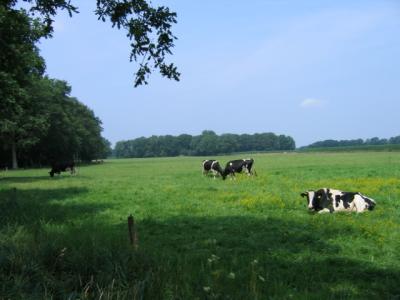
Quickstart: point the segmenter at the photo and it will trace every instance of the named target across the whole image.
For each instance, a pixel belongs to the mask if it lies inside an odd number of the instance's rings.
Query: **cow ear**
[[[308,195],[308,193],[306,192],[304,192],[300,194],[302,198],[303,197],[304,197]]]

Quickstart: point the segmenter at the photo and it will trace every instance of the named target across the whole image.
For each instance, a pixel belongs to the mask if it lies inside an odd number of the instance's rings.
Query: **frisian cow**
[[[217,175],[223,175],[223,170],[217,160],[203,160],[202,164],[203,168],[203,175],[206,175],[211,172],[213,174],[214,178],[215,179]]]
[[[248,176],[255,174],[253,169],[254,159],[250,158],[246,159],[232,160],[227,163],[223,174],[223,179],[225,180],[228,175],[232,176],[234,179],[235,173],[241,173],[243,170]]]
[[[301,193],[301,196],[307,198],[308,210],[320,213],[346,211],[361,213],[367,210],[373,210],[376,204],[375,200],[372,199],[358,192],[347,192],[334,189],[326,188],[322,188],[315,191],[311,190]]]
[[[76,173],[75,164],[72,160],[71,162],[59,162],[53,163],[51,167],[51,171],[49,173],[51,177],[54,177],[54,174],[56,174],[60,175],[61,171],[62,172],[70,171],[72,175]]]

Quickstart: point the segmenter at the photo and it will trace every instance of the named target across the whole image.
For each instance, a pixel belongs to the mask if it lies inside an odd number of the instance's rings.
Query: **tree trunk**
[[[16,144],[14,140],[12,142],[11,152],[12,150],[12,169],[18,169],[18,165],[16,149]]]

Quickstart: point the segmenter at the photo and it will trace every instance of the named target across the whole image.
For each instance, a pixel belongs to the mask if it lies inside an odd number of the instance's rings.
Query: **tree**
[[[244,151],[292,150],[295,149],[294,139],[289,136],[280,135],[279,137],[272,133],[267,133],[250,135],[246,134],[242,135],[232,134],[223,134],[219,136],[214,132],[209,130],[204,130],[201,135],[193,136],[186,134],[182,134],[178,136],[153,136],[149,138],[142,137],[134,140],[122,141],[116,143],[115,152],[116,157],[153,157],[166,156],[189,155],[210,155],[225,154]]]
[[[234,134],[223,134],[219,137],[218,146],[218,153],[222,153],[226,154],[233,153],[239,151],[238,140],[238,136]]]
[[[109,157],[112,156],[112,151],[111,142],[106,139],[102,137],[102,143],[98,149],[98,154],[96,155],[98,159],[99,158],[104,159]]]
[[[400,136],[394,136],[396,137],[391,137],[388,142],[390,143],[388,144],[400,144]]]
[[[101,136],[101,121],[92,113],[94,112],[74,98],[69,96],[71,89],[66,82],[52,79],[45,77],[36,81],[30,86],[25,89],[29,96],[30,104],[24,111],[26,120],[41,120],[41,126],[36,125],[31,127],[29,131],[29,136],[22,139],[18,144],[18,161],[24,166],[42,165],[51,163],[55,161],[65,161],[73,159],[78,159],[84,161],[107,157],[110,152],[110,143]],[[9,157],[4,155],[3,149],[0,149],[0,164],[8,165]]]
[[[0,6],[0,139],[11,151],[13,169],[18,167],[17,152],[36,145],[48,128],[46,116],[41,110],[41,98],[34,99],[28,91],[41,79],[45,69],[45,64],[36,45],[41,38],[50,38],[53,31],[53,19],[59,10],[67,10],[70,15],[78,12],[77,7],[73,6],[69,0],[2,0]],[[163,76],[179,80],[179,73],[174,65],[166,63],[166,58],[172,51],[176,37],[172,34],[171,27],[176,21],[176,14],[165,7],[153,7],[144,0],[97,0],[96,14],[101,21],[110,20],[113,27],[126,29],[132,47],[130,60],[141,61],[138,70],[135,74],[135,86],[146,84],[149,76],[153,70],[158,69]],[[98,134],[93,135],[89,134],[85,146],[89,148],[100,143]],[[28,10],[16,7],[23,2],[29,6]],[[76,135],[65,135],[74,139],[67,145],[74,145]],[[88,153],[92,153],[92,149],[86,149]],[[80,127],[82,134],[86,131]],[[87,155],[81,152],[85,157],[92,155]]]
[[[0,115],[0,138],[7,146],[11,151],[13,168],[18,168],[17,154],[18,148],[33,145],[38,142],[39,135],[46,129],[45,120],[41,112],[41,106],[37,103],[33,103],[29,95],[28,90],[43,74],[45,67],[44,60],[40,57],[38,48],[35,45],[43,35],[44,31],[44,27],[36,20],[30,18],[25,10],[15,10],[9,9],[3,5],[0,5]]]
[[[88,107],[81,103],[75,98],[69,96],[71,89],[66,82],[44,78],[43,80],[47,86],[46,90],[50,95],[47,101],[47,111],[49,127],[47,133],[41,140],[37,147],[43,155],[46,162],[52,162],[58,160],[66,160],[77,159],[85,161],[90,161],[104,155],[105,142],[101,135],[101,122]]]
[[[134,61],[139,62],[139,67],[135,75],[134,85],[136,86],[148,83],[148,77],[154,70],[158,70],[162,76],[179,81],[180,75],[175,65],[167,62],[166,57],[172,54],[172,49],[177,38],[173,35],[171,28],[177,21],[175,12],[171,12],[168,7],[161,6],[157,7],[151,6],[147,0],[97,0],[97,8],[95,12],[99,20],[106,21],[110,21],[113,27],[126,30],[126,35],[130,42],[131,50],[130,57],[130,61]],[[17,4],[24,2],[30,5],[29,12],[41,19],[40,20],[43,28],[42,36],[48,38],[52,36],[53,30],[53,22],[58,10],[66,10],[70,16],[78,12],[78,7],[71,4],[71,0],[3,0],[1,5],[2,10],[13,11]],[[15,28],[11,28],[10,34],[13,34]]]
[[[218,141],[218,137],[214,131],[208,130],[204,130],[198,139],[192,139],[196,142],[193,146],[194,153],[197,155],[208,155],[212,154],[217,153]]]

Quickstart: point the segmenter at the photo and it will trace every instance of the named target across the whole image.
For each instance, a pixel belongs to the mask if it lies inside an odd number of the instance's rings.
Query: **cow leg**
[[[325,208],[321,210],[317,213],[321,214],[326,213],[330,213],[330,210],[327,208]]]

